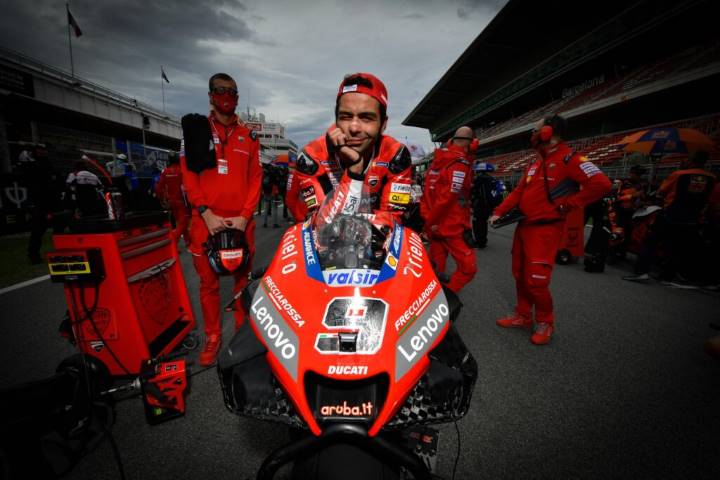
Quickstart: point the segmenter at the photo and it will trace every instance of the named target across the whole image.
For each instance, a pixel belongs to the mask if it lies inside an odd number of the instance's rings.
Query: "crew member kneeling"
[[[530,342],[538,345],[549,343],[554,329],[553,303],[549,288],[553,267],[562,236],[566,212],[572,208],[581,208],[602,198],[611,188],[611,182],[595,165],[574,151],[562,141],[568,125],[565,119],[557,114],[541,120],[532,132],[531,145],[539,152],[539,158],[531,164],[517,186],[501,205],[497,207],[488,222],[492,224],[516,206],[525,217],[516,228],[512,249],[512,272],[516,282],[517,303],[514,313],[496,321],[499,326],[509,328],[531,328],[533,324],[532,309],[534,305],[536,326]],[[579,192],[558,198],[552,198],[550,191],[561,183],[575,181],[581,188]]]

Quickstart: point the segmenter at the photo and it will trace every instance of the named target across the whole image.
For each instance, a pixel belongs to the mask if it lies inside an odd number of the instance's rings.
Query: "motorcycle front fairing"
[[[293,226],[282,237],[278,251],[248,302],[249,324],[263,347],[247,347],[253,341],[245,338],[245,346],[256,365],[261,351],[279,388],[266,388],[265,407],[282,392],[313,434],[320,435],[327,426],[339,423],[361,424],[374,437],[384,428],[398,428],[409,424],[443,422],[461,417],[467,409],[476,376],[475,362],[450,324],[452,306],[432,269],[420,236],[394,222],[392,216],[362,212],[363,201],[360,195],[355,212],[337,206],[332,198],[327,199],[328,210],[320,210],[307,222]],[[277,409],[283,413],[275,419],[297,425],[300,419],[282,408],[239,408],[238,398],[248,401],[248,388],[244,384],[249,368],[239,366],[250,360],[238,353],[239,345],[234,338],[228,348],[234,355],[221,354],[218,364],[227,406],[236,413],[269,419]],[[450,341],[442,341],[449,334]]]

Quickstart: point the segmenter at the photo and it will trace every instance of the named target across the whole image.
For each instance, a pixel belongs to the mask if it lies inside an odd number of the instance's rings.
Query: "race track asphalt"
[[[580,263],[556,267],[552,285],[558,328],[550,346],[531,346],[527,331],[499,329],[493,320],[513,309],[515,292],[510,270],[511,227],[490,232],[489,247],[478,251],[479,273],[460,295],[465,306],[457,327],[479,364],[479,378],[468,415],[458,423],[462,444],[456,479],[583,479],[608,478],[639,479],[720,478],[720,363],[703,354],[702,343],[714,333],[708,323],[720,323],[720,294],[674,289],[656,283],[632,284],[619,279],[632,269],[628,262],[608,267],[603,274],[585,274]],[[117,421],[112,429],[128,479],[250,479],[268,453],[287,441],[287,431],[280,425],[236,417],[225,408],[216,372],[212,369],[193,377],[184,417],[154,427],[146,424],[140,399],[125,400],[117,405]],[[0,387],[50,376],[61,360],[75,351],[56,331],[66,308],[61,286],[46,281],[0,295]],[[75,467],[67,479],[120,479],[110,442],[104,441]],[[441,430],[438,475],[450,479],[456,452],[455,426],[443,425]],[[282,229],[257,228],[257,266],[268,262],[278,243]],[[199,314],[198,285],[188,252],[180,255],[196,314]],[[228,315],[224,327],[226,339],[232,333],[232,320]],[[223,281],[223,298],[229,298],[231,284]]]

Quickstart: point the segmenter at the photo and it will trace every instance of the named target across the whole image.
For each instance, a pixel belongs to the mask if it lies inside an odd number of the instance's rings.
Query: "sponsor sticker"
[[[372,402],[364,402],[359,405],[350,406],[346,400],[342,404],[332,405],[324,405],[320,407],[320,415],[327,417],[371,417],[373,414],[373,406]]]
[[[358,286],[362,287],[374,285],[376,283],[379,276],[379,271],[367,269],[339,269],[335,270],[323,271],[323,276],[327,285],[333,287]]]
[[[332,375],[367,375],[368,367],[363,365],[329,365],[327,374]]]
[[[394,326],[401,336],[405,329],[414,322],[418,315],[422,314],[422,313],[430,300],[438,285],[436,280],[433,279],[410,305],[402,315],[395,321]]]
[[[586,161],[588,162],[583,162],[579,164],[580,168],[587,176],[587,177],[591,177],[599,173],[600,173],[600,171],[597,166],[595,166],[592,162]]]
[[[390,193],[389,200],[390,198],[390,202],[398,204],[407,204],[411,201],[410,200],[411,197],[409,193],[405,194],[401,193]]]
[[[421,315],[407,328],[406,333],[399,338],[396,345],[396,355],[395,382],[399,381],[412,367],[417,361],[430,351],[435,341],[439,338],[449,319],[449,308],[444,294],[440,292],[434,298]]]
[[[294,321],[298,327],[302,327],[305,323],[304,320],[294,307],[287,299],[278,286],[274,281],[271,276],[267,276],[261,284],[278,310],[286,313],[287,317]]]
[[[342,93],[354,92],[357,91],[358,87],[357,83],[352,85],[345,85],[343,88]]]
[[[256,329],[262,337],[268,348],[283,366],[293,379],[297,379],[298,359],[297,353],[299,342],[297,335],[285,322],[282,316],[268,297],[262,287],[257,290],[250,309],[250,317]]]
[[[397,183],[391,183],[391,192],[394,193],[407,193],[407,194],[411,193],[411,185],[409,184]]]

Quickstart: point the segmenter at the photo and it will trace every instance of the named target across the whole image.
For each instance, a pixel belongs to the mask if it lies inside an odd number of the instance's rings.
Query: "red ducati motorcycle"
[[[407,430],[460,419],[467,412],[477,375],[477,364],[453,326],[462,306],[456,295],[442,286],[433,271],[419,235],[395,222],[391,215],[360,213],[364,198],[340,208],[332,200],[324,202],[316,214],[303,224],[296,224],[285,233],[274,258],[262,276],[248,286],[241,297],[249,317],[218,358],[218,371],[227,408],[238,415],[282,423],[289,427],[290,442],[271,453],[257,473],[257,479],[271,479],[282,466],[292,462],[292,478],[313,479],[386,479],[410,473],[414,479],[432,479],[427,463],[407,447]]]

